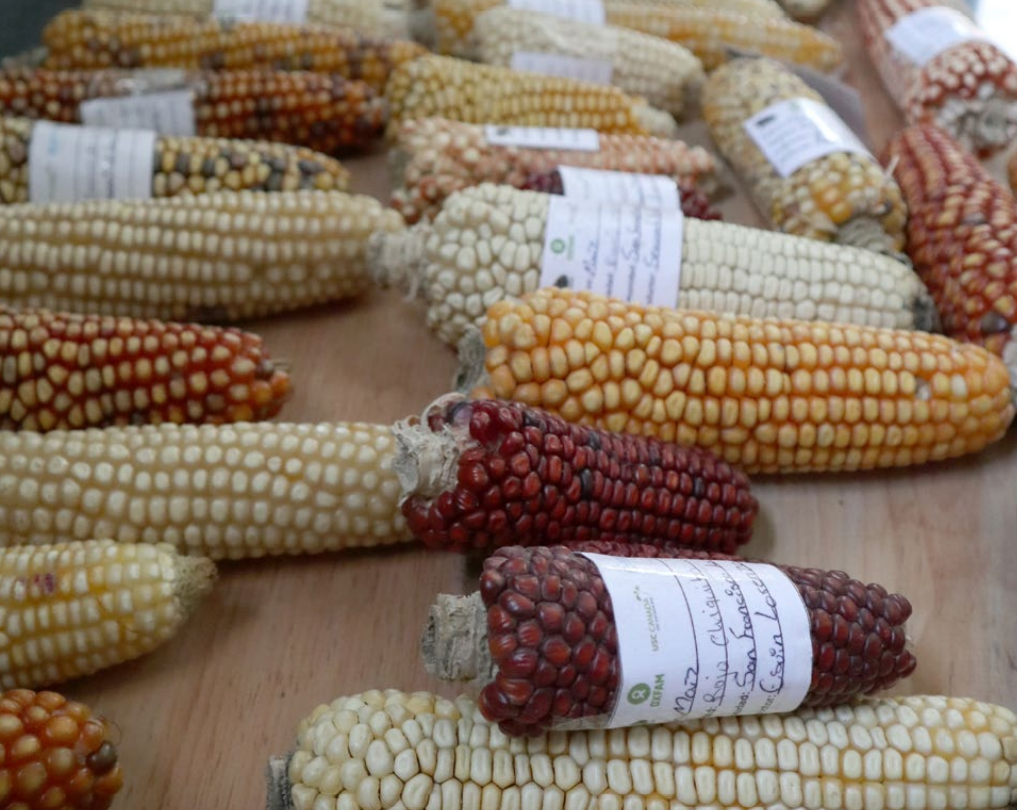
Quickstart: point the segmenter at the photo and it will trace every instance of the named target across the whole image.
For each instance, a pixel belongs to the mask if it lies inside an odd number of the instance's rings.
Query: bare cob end
[[[186,617],[192,615],[197,609],[198,605],[203,598],[211,592],[218,578],[217,566],[210,558],[194,556],[181,556],[177,563],[173,592],[182,613]]]
[[[466,596],[440,594],[429,610],[428,620],[420,641],[420,651],[425,668],[431,676],[444,681],[475,681],[482,684],[491,678],[496,669],[492,661],[487,641],[487,612],[479,591]]]
[[[393,232],[376,232],[368,239],[366,252],[369,275],[375,283],[384,288],[393,287],[405,290],[409,298],[416,297],[426,265],[426,240],[430,233],[429,227],[425,224],[419,224],[410,228]]]

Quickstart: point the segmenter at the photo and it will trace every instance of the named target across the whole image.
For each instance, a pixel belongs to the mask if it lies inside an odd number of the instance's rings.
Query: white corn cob
[[[862,325],[927,330],[933,327],[935,307],[916,274],[900,261],[873,252],[735,225],[685,218],[684,225],[679,307],[755,316],[832,321]],[[469,326],[481,323],[489,306],[502,298],[530,293],[539,286],[546,223],[551,195],[484,183],[451,195],[432,223],[421,223],[395,235],[376,234],[369,240],[368,259],[372,275],[382,283],[401,283],[415,290],[428,304],[427,321],[442,340],[455,345]]]

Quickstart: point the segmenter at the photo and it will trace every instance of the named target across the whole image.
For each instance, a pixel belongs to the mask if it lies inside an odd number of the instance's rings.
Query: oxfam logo
[[[637,705],[644,703],[650,697],[651,693],[650,687],[646,684],[640,683],[633,686],[629,691],[627,695],[627,699],[630,704]]]
[[[551,249],[553,253],[558,254],[563,253],[566,247],[565,240],[558,238],[552,240],[551,245]]]

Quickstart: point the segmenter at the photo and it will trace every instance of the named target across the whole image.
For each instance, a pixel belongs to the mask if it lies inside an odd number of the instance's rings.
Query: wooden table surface
[[[298,722],[320,703],[371,688],[435,689],[449,696],[455,691],[428,678],[416,648],[428,606],[438,592],[464,593],[474,588],[462,557],[406,548],[220,565],[220,584],[174,641],[142,659],[64,686],[65,693],[92,705],[117,723],[126,784],[116,808],[252,810],[263,806],[265,761],[291,746]],[[754,485],[762,507],[757,532],[747,552],[779,561],[844,570],[906,594],[915,606],[910,632],[919,661],[917,673],[897,691],[971,696],[1017,708],[1017,497],[1017,439],[1012,435],[979,456],[915,469],[871,474],[759,478]],[[388,422],[418,412],[449,386],[456,363],[452,352],[426,331],[422,307],[391,291],[374,293],[356,302],[249,325],[265,337],[275,356],[289,358],[298,392],[283,414],[288,421],[353,420]],[[873,145],[880,149],[901,121],[857,43],[851,3],[845,2],[823,24],[849,47],[849,80],[862,91]],[[388,187],[384,157],[380,154],[349,160],[357,189],[385,199]],[[729,221],[759,223],[743,196],[723,205]],[[701,125],[691,125],[689,138],[707,144]]]

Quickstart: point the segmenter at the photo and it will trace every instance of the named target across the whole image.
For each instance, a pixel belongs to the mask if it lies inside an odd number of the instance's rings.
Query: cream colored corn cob
[[[0,553],[0,616],[3,620],[0,641],[0,685],[3,689],[47,686],[88,674],[144,655],[172,637],[196,608],[200,599],[210,590],[215,578],[215,567],[209,559],[181,557],[171,547],[122,545],[109,540],[91,540],[79,543],[3,549]],[[78,486],[73,477],[62,476],[61,488],[68,489]]]
[[[644,98],[650,104],[678,117],[694,104],[705,76],[700,60],[681,45],[634,31],[613,26],[599,26],[526,10],[503,6],[490,9],[479,16],[474,30],[479,58],[484,63],[512,68],[514,55],[518,52],[540,53],[604,62],[611,66],[611,84],[630,94]]]
[[[927,330],[933,327],[935,309],[920,279],[908,266],[891,258],[855,248],[817,244],[801,238],[730,224],[685,218],[679,307],[745,315],[835,321],[862,325]],[[482,323],[488,307],[503,298],[532,292],[539,286],[550,195],[484,183],[450,196],[432,224],[421,223],[406,231],[371,236],[368,252],[371,274],[379,281],[413,288],[428,303],[427,322],[441,339],[455,346],[467,328]]]
[[[783,715],[736,717],[608,730],[555,732],[530,738],[509,738],[483,718],[473,700],[462,697],[453,702],[426,692],[370,691],[319,706],[299,724],[295,750],[285,758],[271,761],[268,810],[403,810],[532,810],[666,810],[670,808],[876,810],[901,807],[910,810],[1003,810],[1017,801],[1017,717],[1006,708],[968,699],[933,696],[869,699],[833,709],[802,709]]]
[[[272,194],[223,192],[192,197],[142,201],[93,201],[69,204],[0,206],[0,304],[64,311],[181,320],[231,320],[262,316],[357,295],[370,285],[364,261],[367,236],[377,231],[403,228],[401,217],[372,198],[340,192],[297,191]]]
[[[786,178],[781,175],[745,129],[744,122],[775,103],[802,97],[825,105],[823,98],[790,70],[768,59],[737,59],[711,73],[703,91],[703,114],[715,144],[744,180],[760,212],[778,229],[796,235],[890,252],[903,250],[906,209],[899,186],[872,155],[838,151],[806,164]]]

